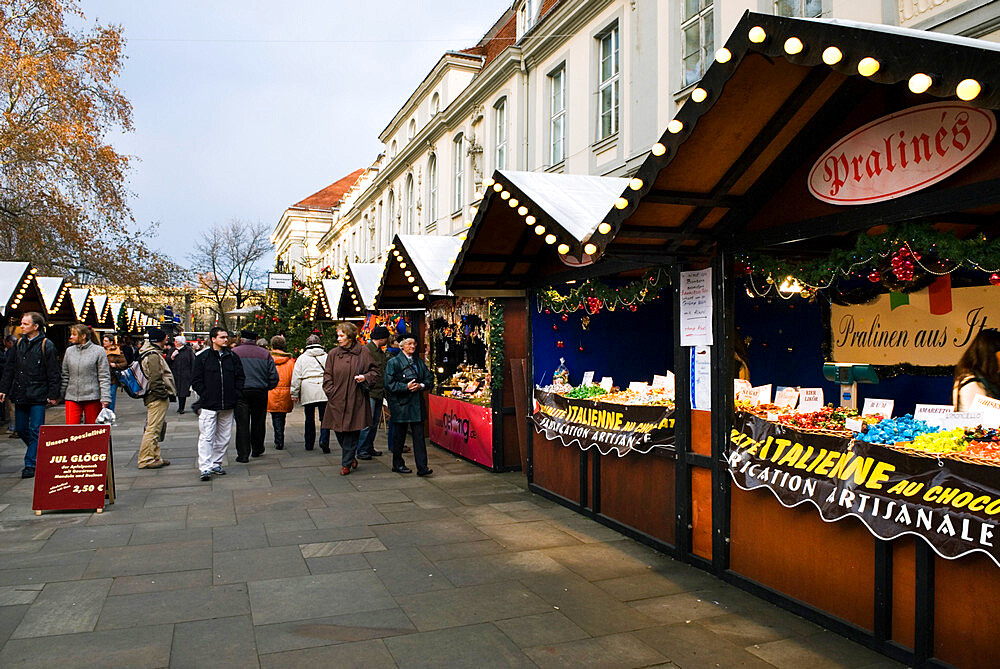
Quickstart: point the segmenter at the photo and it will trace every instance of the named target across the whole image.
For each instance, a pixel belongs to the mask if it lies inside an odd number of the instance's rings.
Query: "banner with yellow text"
[[[875,536],[888,540],[908,533],[923,537],[942,558],[954,559],[975,551],[985,553],[1000,567],[1000,529],[1000,468],[910,455],[877,445],[826,435],[806,433],[737,411],[726,456],[730,472],[735,484],[746,491],[766,487],[788,508],[811,501],[825,521],[837,521],[851,515],[861,520]]]

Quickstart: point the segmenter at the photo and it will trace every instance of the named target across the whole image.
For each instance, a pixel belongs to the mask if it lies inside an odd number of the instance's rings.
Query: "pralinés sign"
[[[957,102],[936,102],[907,109],[868,123],[837,142],[818,159],[809,173],[808,190],[818,199],[834,205],[859,205],[894,199],[920,190],[947,178],[967,165],[986,149],[996,133],[996,120],[992,112]]]

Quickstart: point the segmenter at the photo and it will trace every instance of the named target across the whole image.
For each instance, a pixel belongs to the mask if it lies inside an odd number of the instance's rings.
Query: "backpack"
[[[147,351],[134,360],[125,370],[121,371],[119,378],[119,384],[129,396],[135,399],[142,399],[148,394],[150,384],[149,380],[142,367],[142,362],[148,355],[156,355],[158,351]]]

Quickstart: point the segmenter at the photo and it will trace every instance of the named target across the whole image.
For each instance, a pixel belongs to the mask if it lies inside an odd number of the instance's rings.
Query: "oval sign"
[[[868,123],[836,143],[817,160],[809,174],[808,187],[813,196],[827,203],[838,205],[860,205],[894,199],[925,188],[950,176],[968,164],[986,149],[996,133],[996,120],[992,112],[957,102],[936,102],[907,109]]]

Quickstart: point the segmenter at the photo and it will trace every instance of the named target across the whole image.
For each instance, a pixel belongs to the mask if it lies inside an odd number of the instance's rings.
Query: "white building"
[[[790,16],[837,18],[946,32],[1000,41],[1000,0],[578,0],[516,0],[473,48],[446,52],[418,85],[381,133],[383,152],[345,195],[334,220],[317,242],[325,264],[340,270],[349,259],[370,262],[384,260],[388,244],[396,233],[462,235],[480,201],[483,181],[497,168],[627,177],[637,168],[746,9]]]

